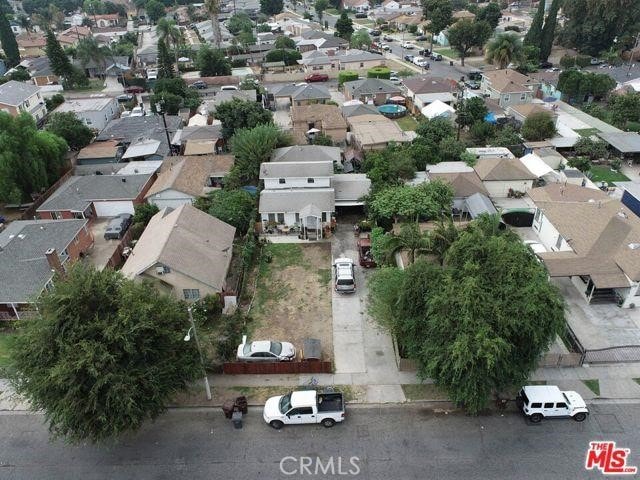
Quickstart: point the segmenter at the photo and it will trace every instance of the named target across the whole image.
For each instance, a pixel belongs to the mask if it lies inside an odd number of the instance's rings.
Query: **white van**
[[[589,412],[583,399],[577,392],[571,391],[561,391],[557,386],[543,385],[536,385],[532,386],[524,386],[520,391],[516,400],[517,405],[526,417],[533,423],[538,423],[544,418],[573,418],[576,422],[581,422],[585,420]]]
[[[237,86],[231,85],[223,85],[225,86],[221,86],[220,91],[235,91],[239,90]]]

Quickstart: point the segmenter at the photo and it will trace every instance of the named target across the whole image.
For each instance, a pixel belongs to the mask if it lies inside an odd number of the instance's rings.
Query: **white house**
[[[382,2],[382,7],[386,10],[399,10],[401,7],[401,3],[396,0],[386,0]]]
[[[519,159],[512,159],[505,157],[489,157],[479,159],[473,168],[479,176],[488,192],[490,197],[503,198],[508,196],[510,191],[517,192],[526,192],[532,188],[533,181],[537,178]]]
[[[29,113],[34,118],[37,123],[43,120],[47,112],[46,106],[39,87],[29,83],[20,82],[12,80],[0,85],[0,111],[5,111],[14,117],[23,112]]]
[[[98,97],[76,98],[67,100],[55,109],[54,113],[72,112],[90,128],[101,132],[107,124],[118,115],[119,111],[118,101],[115,97]]]

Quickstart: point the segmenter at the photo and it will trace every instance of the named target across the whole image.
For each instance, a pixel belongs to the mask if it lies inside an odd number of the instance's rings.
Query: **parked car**
[[[219,89],[222,91],[236,91],[240,89],[237,86],[233,85],[224,85]]]
[[[349,258],[339,258],[334,261],[335,281],[335,290],[339,293],[354,293],[356,290],[356,285],[354,271],[354,262]]]
[[[387,35],[386,34],[383,38],[383,40],[389,42],[393,42],[394,40],[395,39]]]
[[[377,37],[381,35],[381,31],[376,29],[372,29],[374,30],[371,30],[370,35],[374,37]]]
[[[143,87],[139,86],[129,86],[124,88],[124,92],[126,93],[135,94],[139,94],[144,92],[145,90]]]
[[[130,116],[133,117],[140,117],[145,116],[145,112],[144,111],[143,106],[139,105],[140,106],[135,106],[131,111]]]
[[[407,62],[412,62],[414,58],[414,55],[412,55],[408,54],[404,56],[404,60],[409,61]]]
[[[472,80],[468,80],[465,84],[468,88],[473,90],[477,90],[480,88],[480,84],[478,81]]]
[[[576,422],[581,422],[585,420],[589,412],[583,399],[577,392],[571,391],[561,391],[557,386],[547,385],[523,386],[517,397],[516,402],[517,406],[530,421],[537,424],[545,418],[573,418]]]
[[[189,84],[189,88],[196,89],[206,89],[207,87],[207,83],[201,80],[197,80],[199,81],[196,81],[190,85]]]
[[[423,67],[427,67],[429,64],[426,58],[421,56],[418,56],[414,58],[413,63],[418,66]]]
[[[389,79],[391,83],[395,85],[399,85],[402,84],[402,80],[397,76],[395,75],[391,75]]]
[[[599,65],[603,63],[603,61],[599,59],[595,58],[592,57],[590,60],[590,64],[593,65]]]
[[[112,239],[117,240],[121,239],[130,225],[132,221],[133,216],[128,213],[121,213],[109,221],[106,228],[104,235],[104,240],[110,240]]]
[[[411,50],[415,48],[415,45],[412,43],[408,42],[404,42],[402,45],[402,48]]]
[[[431,55],[431,59],[435,61],[442,61],[443,59],[442,55],[438,53],[432,53]]]
[[[273,428],[279,430],[285,425],[296,424],[320,424],[327,428],[333,427],[337,423],[343,422],[345,418],[345,403],[342,393],[333,391],[320,393],[315,390],[292,391],[286,395],[270,397],[265,404],[263,412],[263,420]]]
[[[421,36],[417,36],[415,40],[418,41],[427,41],[428,39],[428,37],[424,35],[419,35]]]
[[[553,63],[552,63],[548,61],[543,61],[545,62],[540,62],[539,67],[541,69],[548,69],[553,67]]]
[[[128,94],[127,93],[119,95],[116,97],[118,102],[128,102],[133,100],[134,96],[133,94]]]
[[[390,51],[391,49],[391,47],[389,45],[385,44],[381,44],[381,46],[382,50],[386,51]]]
[[[473,71],[468,73],[468,78],[475,81],[480,82],[482,78],[482,72],[480,71]]]
[[[426,49],[422,49],[418,50],[418,54],[425,57],[429,57],[431,53],[430,50],[425,48]]]
[[[368,268],[372,268],[376,267],[376,263],[373,258],[371,250],[371,241],[369,233],[364,233],[359,236],[357,243],[359,260],[360,267]]]
[[[306,76],[305,79],[306,82],[325,82],[329,80],[329,76],[327,74],[323,74],[315,73],[316,74],[311,74]]]
[[[361,19],[363,18],[367,18],[367,14],[365,13],[360,12],[355,14],[355,18]]]
[[[242,343],[238,346],[237,353],[237,359],[240,361],[254,362],[277,361],[290,361],[295,359],[296,353],[295,347],[290,342],[268,341],[259,341],[247,342],[247,335],[242,336]]]

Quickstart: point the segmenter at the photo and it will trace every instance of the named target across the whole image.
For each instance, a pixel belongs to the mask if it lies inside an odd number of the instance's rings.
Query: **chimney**
[[[49,248],[45,253],[47,260],[52,271],[64,277],[65,272],[64,268],[62,264],[55,248]]]

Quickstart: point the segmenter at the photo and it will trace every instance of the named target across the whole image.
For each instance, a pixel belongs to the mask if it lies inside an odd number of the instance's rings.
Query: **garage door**
[[[94,202],[94,205],[97,217],[113,217],[121,213],[127,213],[134,214],[134,209],[132,201],[113,201],[109,202]]]
[[[192,205],[192,201],[189,199],[166,199],[158,198],[150,202],[157,206],[160,209],[167,207],[174,209],[186,204]]]

